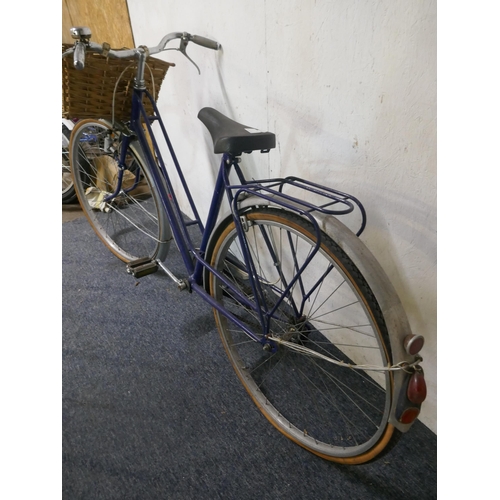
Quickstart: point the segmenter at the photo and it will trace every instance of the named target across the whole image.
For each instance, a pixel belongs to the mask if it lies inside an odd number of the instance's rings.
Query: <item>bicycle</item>
[[[322,458],[346,464],[360,464],[374,459],[391,448],[416,420],[427,392],[419,353],[424,337],[412,333],[400,300],[384,271],[359,238],[367,223],[364,207],[354,196],[296,177],[248,180],[240,164],[243,153],[269,153],[276,141],[274,133],[262,132],[232,120],[212,108],[203,108],[198,115],[212,137],[215,154],[223,154],[206,223],[202,222],[152,94],[145,88],[144,79],[148,57],[165,50],[179,50],[198,68],[185,51],[190,42],[216,51],[221,47],[216,41],[184,32],[168,33],[157,46],[118,51],[90,41],[90,29],[74,27],[75,45],[62,56],[73,54],[75,68],[84,68],[86,53],[106,53],[108,57],[136,60],[137,66],[130,117],[127,121],[83,120],[76,125],[71,135],[70,154],[74,185],[82,208],[97,235],[112,252],[127,264],[127,271],[138,278],[161,269],[176,282],[179,289],[200,295],[213,309],[221,340],[240,381],[264,416],[289,439]],[[185,267],[185,277],[179,278],[166,265],[171,240],[176,244]],[[188,219],[181,210],[172,179],[174,172],[194,216]],[[361,215],[360,227],[355,235],[337,217],[355,212]],[[165,140],[171,162],[168,169],[157,140]],[[195,230],[201,242],[197,247],[190,233]],[[148,116],[144,102],[150,102],[154,113]],[[228,214],[222,214],[223,199],[229,203]],[[166,46],[177,39],[180,43],[178,49]],[[151,125],[156,122],[160,130],[155,133]],[[112,175],[101,173],[111,167]]]
[[[69,204],[74,202],[77,198],[70,172],[69,150],[69,146],[71,131],[75,124],[70,120],[65,120],[63,117],[62,122],[62,204]]]

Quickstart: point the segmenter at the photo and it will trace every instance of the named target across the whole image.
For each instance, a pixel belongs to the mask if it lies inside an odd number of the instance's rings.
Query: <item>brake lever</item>
[[[187,55],[186,50],[188,44],[190,40],[189,40],[187,36],[188,34],[186,33],[185,32],[180,40],[180,45],[178,50],[195,66],[199,74],[201,75],[201,72],[197,64]]]

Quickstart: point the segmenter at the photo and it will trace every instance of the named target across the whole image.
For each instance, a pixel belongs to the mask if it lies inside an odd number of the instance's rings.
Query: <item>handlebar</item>
[[[197,35],[192,35],[186,32],[176,32],[170,33],[163,37],[159,44],[153,47],[148,47],[142,46],[132,49],[123,49],[117,50],[109,49],[109,46],[103,45],[89,41],[90,35],[88,28],[72,28],[73,37],[80,30],[85,29],[86,37],[81,37],[76,41],[74,46],[66,51],[62,55],[63,58],[73,54],[73,61],[74,67],[78,70],[84,69],[85,61],[85,52],[90,52],[103,54],[109,57],[121,59],[146,57],[167,50],[175,50],[179,51],[192,62],[200,73],[198,66],[194,62],[186,53],[186,48],[189,42],[192,42],[203,47],[215,50],[221,49],[221,45],[216,41]],[[176,39],[180,39],[180,44],[179,48],[165,48],[168,43]]]
[[[219,50],[221,47],[219,43],[214,41],[207,38],[196,35],[192,35],[192,37],[191,41],[194,43],[207,48],[215,50]]]

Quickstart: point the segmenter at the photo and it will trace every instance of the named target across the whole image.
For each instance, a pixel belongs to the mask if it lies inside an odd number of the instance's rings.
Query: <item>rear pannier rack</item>
[[[351,214],[356,208],[360,211],[361,220],[359,228],[355,234],[360,237],[366,226],[366,212],[360,201],[349,194],[296,177],[291,177],[251,181],[243,185],[234,185],[229,187],[236,191],[234,202],[238,204],[248,197],[253,195],[294,210],[299,208],[309,213],[318,212],[328,215],[337,216]],[[322,199],[318,205],[287,193],[284,193],[292,188],[313,193]]]

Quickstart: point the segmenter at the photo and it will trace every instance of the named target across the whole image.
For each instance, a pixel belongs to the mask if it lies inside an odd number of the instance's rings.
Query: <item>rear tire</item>
[[[285,436],[311,452],[325,459],[346,464],[358,464],[372,460],[386,448],[398,434],[388,421],[392,400],[393,373],[341,367],[328,360],[334,360],[353,365],[373,365],[384,367],[392,362],[389,338],[381,310],[366,281],[351,260],[327,234],[321,233],[321,245],[317,254],[313,252],[317,240],[313,225],[295,214],[275,208],[253,208],[244,214],[249,226],[245,236],[255,267],[270,324],[269,333],[277,347],[275,352],[263,350],[263,345],[247,336],[243,330],[214,309],[214,313],[223,345],[241,382],[265,417]],[[253,302],[254,296],[233,218],[229,217],[221,223],[207,251],[207,258],[211,265],[224,274],[240,292]],[[258,336],[262,335],[257,312],[242,304],[221,280],[211,273],[207,278],[211,295]],[[278,304],[278,300],[310,254],[314,256],[284,301]]]

